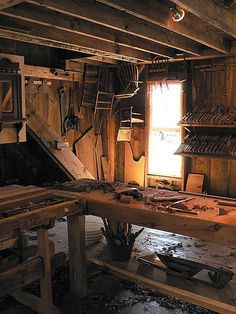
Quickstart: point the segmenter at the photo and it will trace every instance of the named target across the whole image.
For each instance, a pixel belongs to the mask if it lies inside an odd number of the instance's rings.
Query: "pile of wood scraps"
[[[54,188],[77,192],[87,192],[97,190],[103,190],[103,192],[113,192],[114,190],[113,184],[107,181],[97,180],[84,178],[84,179],[75,180],[63,183],[56,183],[54,186]]]
[[[175,212],[181,213],[185,213],[194,215],[198,215],[198,212],[194,211],[184,203],[188,202],[194,199],[193,197],[187,198],[182,196],[174,195],[172,196],[157,196],[159,197],[153,196],[149,196],[145,198],[145,205],[149,206],[150,209],[160,210],[162,211],[166,211],[170,213],[177,213]]]
[[[181,143],[179,147],[174,154],[178,155],[181,154],[214,154],[224,156],[236,156],[236,138],[235,138],[231,136],[227,136],[221,137],[222,136],[200,135],[188,135],[185,139],[184,143]]]

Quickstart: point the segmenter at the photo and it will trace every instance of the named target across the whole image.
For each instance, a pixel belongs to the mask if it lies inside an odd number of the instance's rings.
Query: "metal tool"
[[[196,281],[205,283],[212,286],[216,288],[222,288],[233,278],[234,274],[231,270],[226,269],[222,267],[218,268],[201,263],[189,260],[171,256],[155,252],[156,255],[165,267],[159,264],[161,263],[156,263],[150,260],[148,256],[139,258],[138,261],[149,265],[157,268],[161,270],[166,271],[167,274],[176,276]]]
[[[64,87],[62,87],[58,89],[60,102],[60,109],[61,125],[61,133],[63,137],[66,133],[66,131],[64,127],[64,122],[66,115],[66,98],[65,94]]]
[[[80,127],[80,123],[79,118],[78,116],[75,116],[74,109],[74,89],[70,88],[69,92],[70,98],[69,108],[68,111],[67,115],[64,120],[63,123],[63,127],[65,134],[71,129],[79,131]]]
[[[211,280],[211,282],[200,279],[197,280],[201,281],[206,282],[213,286],[217,288],[223,288],[233,277],[234,273],[231,271],[222,267],[218,268],[214,267],[201,263],[185,259],[179,258],[158,253],[156,253],[157,256],[166,267],[167,267],[166,272],[170,274],[180,276],[186,278],[191,278],[203,270],[208,270],[208,275]]]
[[[124,187],[126,188],[122,188],[116,189],[115,193],[115,197],[116,199],[120,199],[121,197],[121,195],[132,196],[134,197],[132,198],[139,200],[143,199],[143,195],[139,192],[137,188],[133,187]]]

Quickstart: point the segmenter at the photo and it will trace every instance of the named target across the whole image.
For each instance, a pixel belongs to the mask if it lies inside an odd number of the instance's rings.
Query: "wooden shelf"
[[[180,155],[184,157],[193,157],[191,158],[197,157],[214,158],[220,158],[218,159],[223,158],[232,159],[236,159],[236,156],[225,154],[212,154],[196,153],[178,153],[174,155]]]
[[[198,282],[194,282],[194,283],[180,277],[167,275],[164,271],[151,266],[139,263],[133,256],[130,260],[122,262],[117,262],[112,260],[107,249],[106,245],[99,244],[94,246],[89,247],[87,251],[87,259],[91,262],[95,264],[111,271],[121,278],[130,280],[158,291],[165,294],[180,298],[184,300],[220,313],[236,313],[236,307],[233,301],[234,293],[236,286],[236,282],[233,280],[228,283],[223,289],[217,289],[205,284]]]
[[[236,124],[231,125],[215,124],[198,123],[178,123],[179,126],[186,127],[199,127],[216,128],[236,128]]]
[[[26,119],[28,118],[22,118],[20,119],[14,119],[4,120],[0,120],[0,124],[5,125],[17,124],[21,123],[28,120]]]

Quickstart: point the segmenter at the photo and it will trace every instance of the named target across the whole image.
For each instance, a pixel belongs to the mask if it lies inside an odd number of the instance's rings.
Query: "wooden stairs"
[[[67,174],[70,179],[94,178],[69,147],[66,146],[65,143],[58,133],[54,130],[40,114],[40,113],[28,104],[26,107],[27,114],[29,118],[27,125],[27,130],[32,136],[46,152],[63,171]]]

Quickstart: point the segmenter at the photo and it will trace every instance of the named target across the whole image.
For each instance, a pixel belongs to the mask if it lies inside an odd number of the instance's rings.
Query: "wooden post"
[[[51,261],[50,250],[49,239],[48,230],[44,229],[38,229],[37,233],[38,245],[38,255],[43,258],[44,268],[44,274],[43,278],[40,279],[40,289],[41,301],[43,305],[43,310],[42,314],[50,314],[55,313],[55,307],[53,306],[52,295],[51,274]]]
[[[68,229],[69,251],[70,275],[70,289],[71,293],[78,297],[84,297],[87,293],[86,270],[86,258],[85,235],[85,216],[72,215],[68,217]]]

